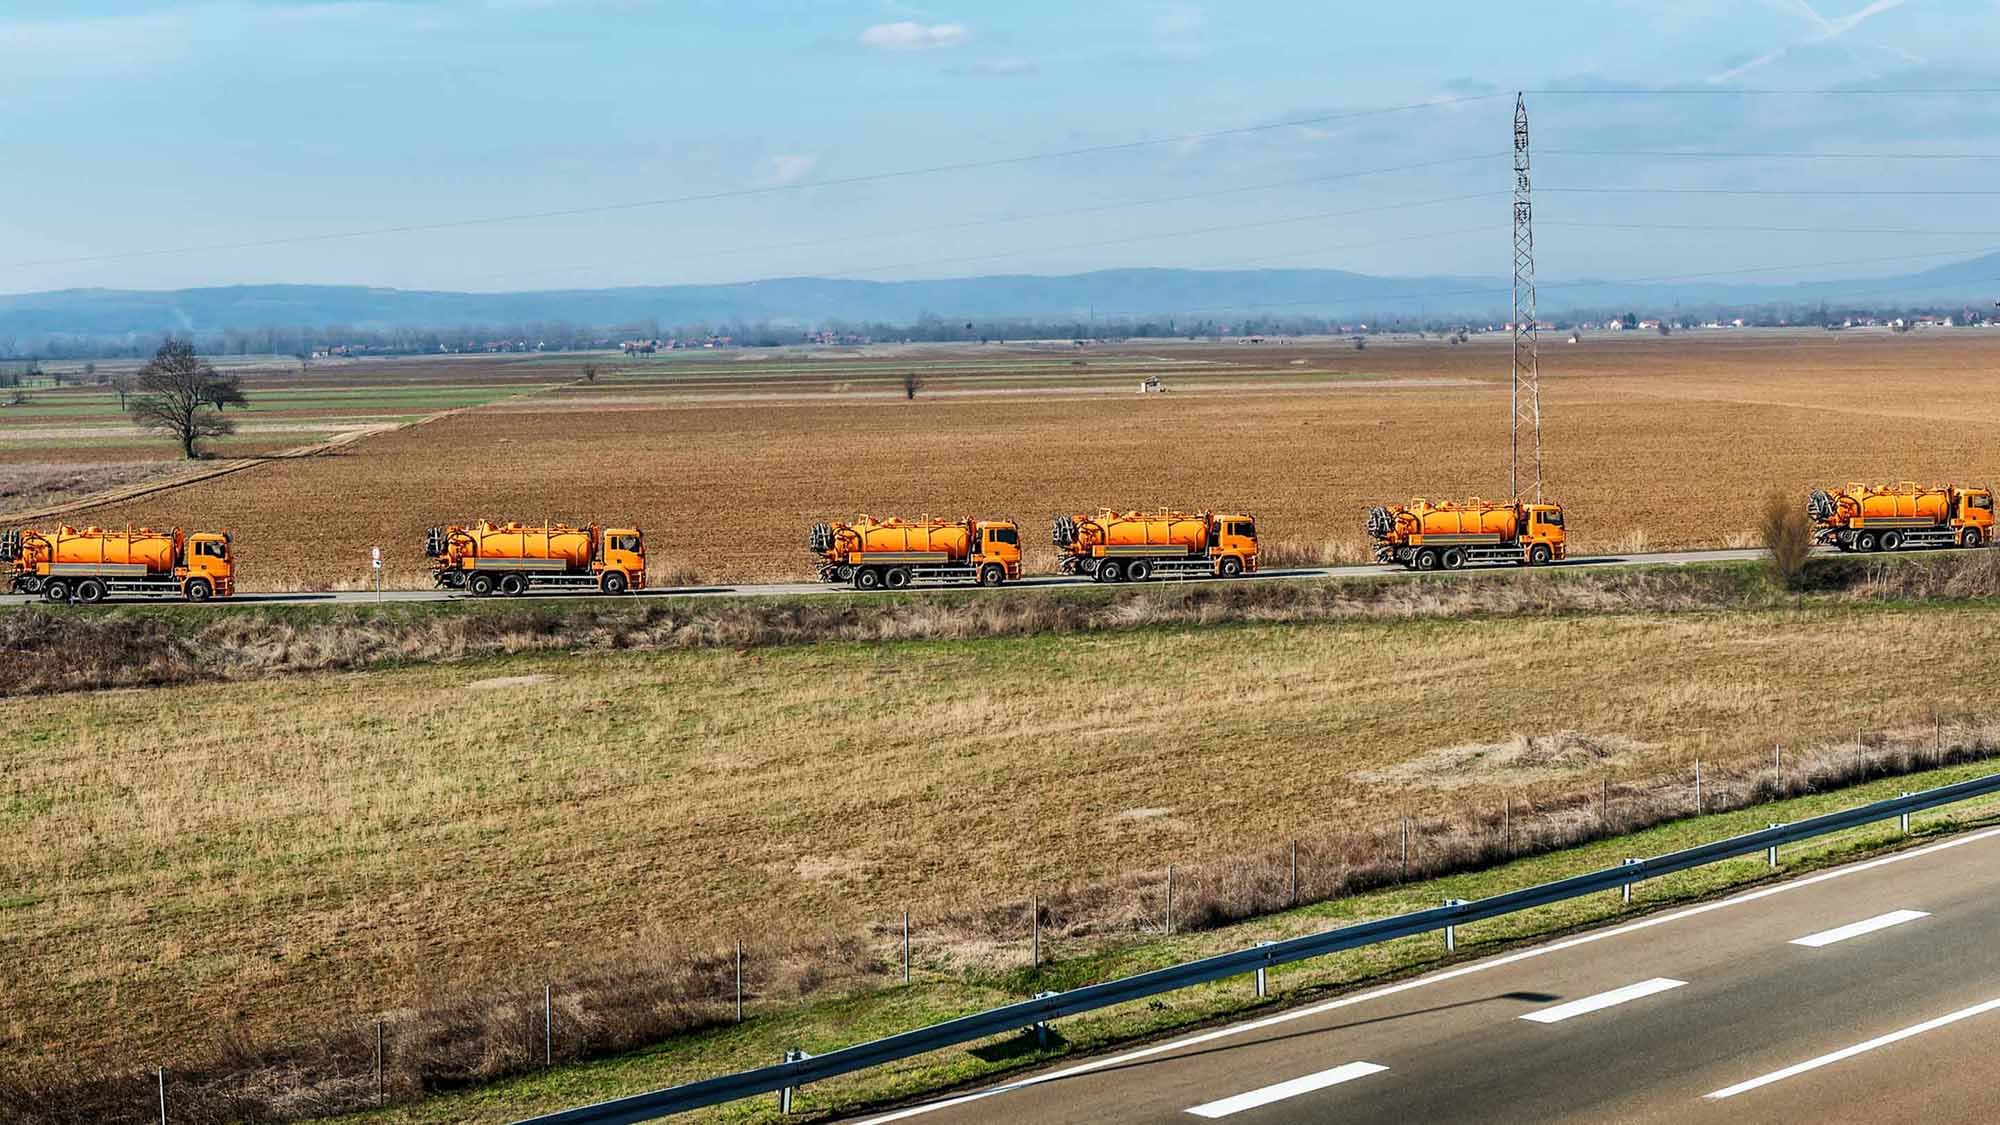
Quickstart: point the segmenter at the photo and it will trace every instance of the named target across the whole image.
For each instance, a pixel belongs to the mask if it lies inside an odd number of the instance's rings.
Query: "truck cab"
[[[643,532],[636,528],[626,529],[609,529],[604,532],[600,541],[598,565],[600,576],[614,572],[624,575],[624,582],[633,590],[645,588],[646,558]]]
[[[1530,504],[1524,506],[1527,519],[1523,535],[1524,547],[1531,559],[1543,558],[1537,547],[1547,547],[1546,561],[1563,560],[1566,556],[1564,514],[1560,504]]]
[[[1210,552],[1215,561],[1217,573],[1228,577],[1257,571],[1258,546],[1256,526],[1253,517],[1246,515],[1217,515],[1214,519]]]
[[[201,601],[213,596],[233,597],[233,550],[230,535],[226,533],[197,533],[186,538],[178,577],[184,597],[192,601]]]
[[[1957,501],[1956,509],[1953,513],[1952,525],[1957,529],[1956,542],[1963,546],[1977,546],[1992,541],[1995,518],[1993,496],[1988,488],[1969,488],[1956,491]]]
[[[1022,558],[1018,525],[1011,521],[979,521],[977,525],[979,534],[972,561],[977,568],[996,564],[1003,567],[1006,581],[1018,581],[1021,576]]]

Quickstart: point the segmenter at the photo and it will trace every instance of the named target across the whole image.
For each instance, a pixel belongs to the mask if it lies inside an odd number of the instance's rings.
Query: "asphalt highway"
[[[218,607],[234,605],[337,605],[474,600],[465,592],[439,589],[407,590],[347,591],[320,593],[249,593],[205,604]],[[850,586],[816,583],[787,583],[754,585],[685,587],[645,590],[622,596],[643,598],[780,597],[836,593],[857,594]],[[1559,567],[1618,567],[1666,565],[1756,559],[1763,551],[1741,549],[1658,553],[1574,558],[1555,565]],[[1399,566],[1368,565],[1327,568],[1307,568],[1264,571],[1227,581],[1330,578],[1409,577],[1415,574]],[[1080,577],[1037,576],[1001,588],[996,595],[1012,589],[1036,589],[1089,585],[1091,580]],[[0,594],[0,607],[27,604],[40,600],[24,595]],[[605,595],[570,592],[532,595],[528,597],[561,600]],[[1478,567],[1464,573],[1473,573],[1514,568]],[[939,587],[918,587],[915,592]]]
[[[1254,1125],[1330,1122],[1565,1122],[1978,1123],[2000,1120],[1993,1046],[2000,1024],[2000,830],[1990,830],[1453,968],[1435,974],[875,1116],[869,1125],[1012,1125],[1019,1122],[1184,1122],[1218,1120]]]

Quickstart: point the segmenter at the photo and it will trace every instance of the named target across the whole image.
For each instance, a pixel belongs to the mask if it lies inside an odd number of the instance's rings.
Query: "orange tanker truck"
[[[481,523],[432,527],[426,535],[425,546],[438,587],[466,590],[479,597],[491,594],[518,595],[537,589],[601,592],[614,595],[645,587],[645,545],[640,529],[605,529],[598,526],[576,527],[553,523],[534,525]]]
[[[863,514],[852,523],[820,522],[809,532],[809,548],[819,560],[818,577],[827,583],[851,583],[856,589],[900,589],[916,584],[973,584],[995,586],[1021,578],[1021,555],[1018,525],[1012,520],[966,518],[962,519],[880,520]]]
[[[1848,551],[1896,550],[1906,547],[1977,547],[1992,540],[1994,521],[1993,496],[1989,489],[1948,485],[1924,488],[1907,481],[1892,487],[1852,483],[1844,489],[1814,489],[1808,501],[1808,513],[1814,521],[1814,541]]]
[[[1377,563],[1398,563],[1415,570],[1457,569],[1474,564],[1543,565],[1566,558],[1563,509],[1557,504],[1484,501],[1475,497],[1463,504],[1415,499],[1407,506],[1377,506],[1369,510],[1366,523]]]
[[[1082,574],[1103,582],[1142,581],[1156,577],[1194,578],[1233,577],[1257,570],[1258,544],[1253,516],[1199,512],[1119,513],[1107,510],[1095,515],[1060,515],[1055,518],[1052,539],[1060,554],[1058,572],[1068,575]]]
[[[40,595],[52,602],[98,603],[109,598],[181,598],[193,602],[234,595],[231,537],[226,532],[185,533],[179,529],[156,531],[146,528],[115,530],[63,526],[52,532],[25,529],[0,532],[0,562],[10,567],[13,592]]]

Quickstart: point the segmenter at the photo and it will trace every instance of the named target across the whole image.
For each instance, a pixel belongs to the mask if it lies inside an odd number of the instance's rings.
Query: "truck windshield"
[[[217,541],[199,541],[194,544],[195,553],[199,556],[211,557],[219,559],[224,557],[225,551],[225,544]]]
[[[1563,513],[1559,510],[1548,510],[1541,513],[1541,521],[1546,525],[1559,527],[1563,525]]]
[[[1969,501],[1972,508],[1985,510],[1991,509],[1993,505],[1993,500],[1990,494],[1974,494]]]
[[[638,554],[640,548],[640,538],[636,536],[617,536],[612,539],[612,549]]]

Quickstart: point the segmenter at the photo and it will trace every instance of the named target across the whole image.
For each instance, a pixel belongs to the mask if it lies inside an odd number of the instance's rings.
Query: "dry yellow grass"
[[[573,386],[363,442],[332,457],[282,465],[91,513],[95,519],[229,527],[238,534],[244,590],[362,581],[370,545],[383,545],[391,583],[422,584],[421,530],[433,522],[480,517],[633,521],[653,532],[660,564],[719,582],[805,577],[804,529],[816,518],[866,513],[1008,514],[1027,522],[1031,570],[1051,567],[1042,528],[1053,512],[1116,503],[1248,508],[1287,559],[1346,559],[1358,550],[1363,508],[1387,500],[1506,491],[1507,355],[1495,341],[1452,348],[1437,342],[1372,345],[1365,353],[1322,342],[1261,345],[1155,343],[1069,355],[1042,349],[923,349],[855,357],[758,357],[616,366],[591,387]],[[2000,334],[1969,331],[1906,336],[1801,332],[1604,339],[1544,349],[1549,490],[1570,508],[1574,548],[1585,553],[1748,543],[1760,501],[1774,490],[1800,493],[1816,482],[1895,476],[1988,480],[1995,464]],[[918,400],[901,400],[900,371],[928,364]],[[1159,372],[1174,394],[1133,394],[1141,376]]]
[[[0,1032],[15,1065],[60,1056],[114,1069],[144,1064],[222,1026],[255,1039],[324,1026],[462,989],[566,976],[630,950],[884,921],[905,906],[968,908],[1149,867],[1260,850],[1292,835],[1491,805],[1503,789],[1530,795],[1603,772],[1645,774],[1704,753],[1713,762],[1981,709],[1997,658],[1963,639],[1992,631],[2000,610],[1980,607],[1177,629],[1124,634],[724,651],[528,656],[461,665],[0,702],[9,741],[0,799],[5,835]],[[1561,732],[1586,755],[1507,749]]]

